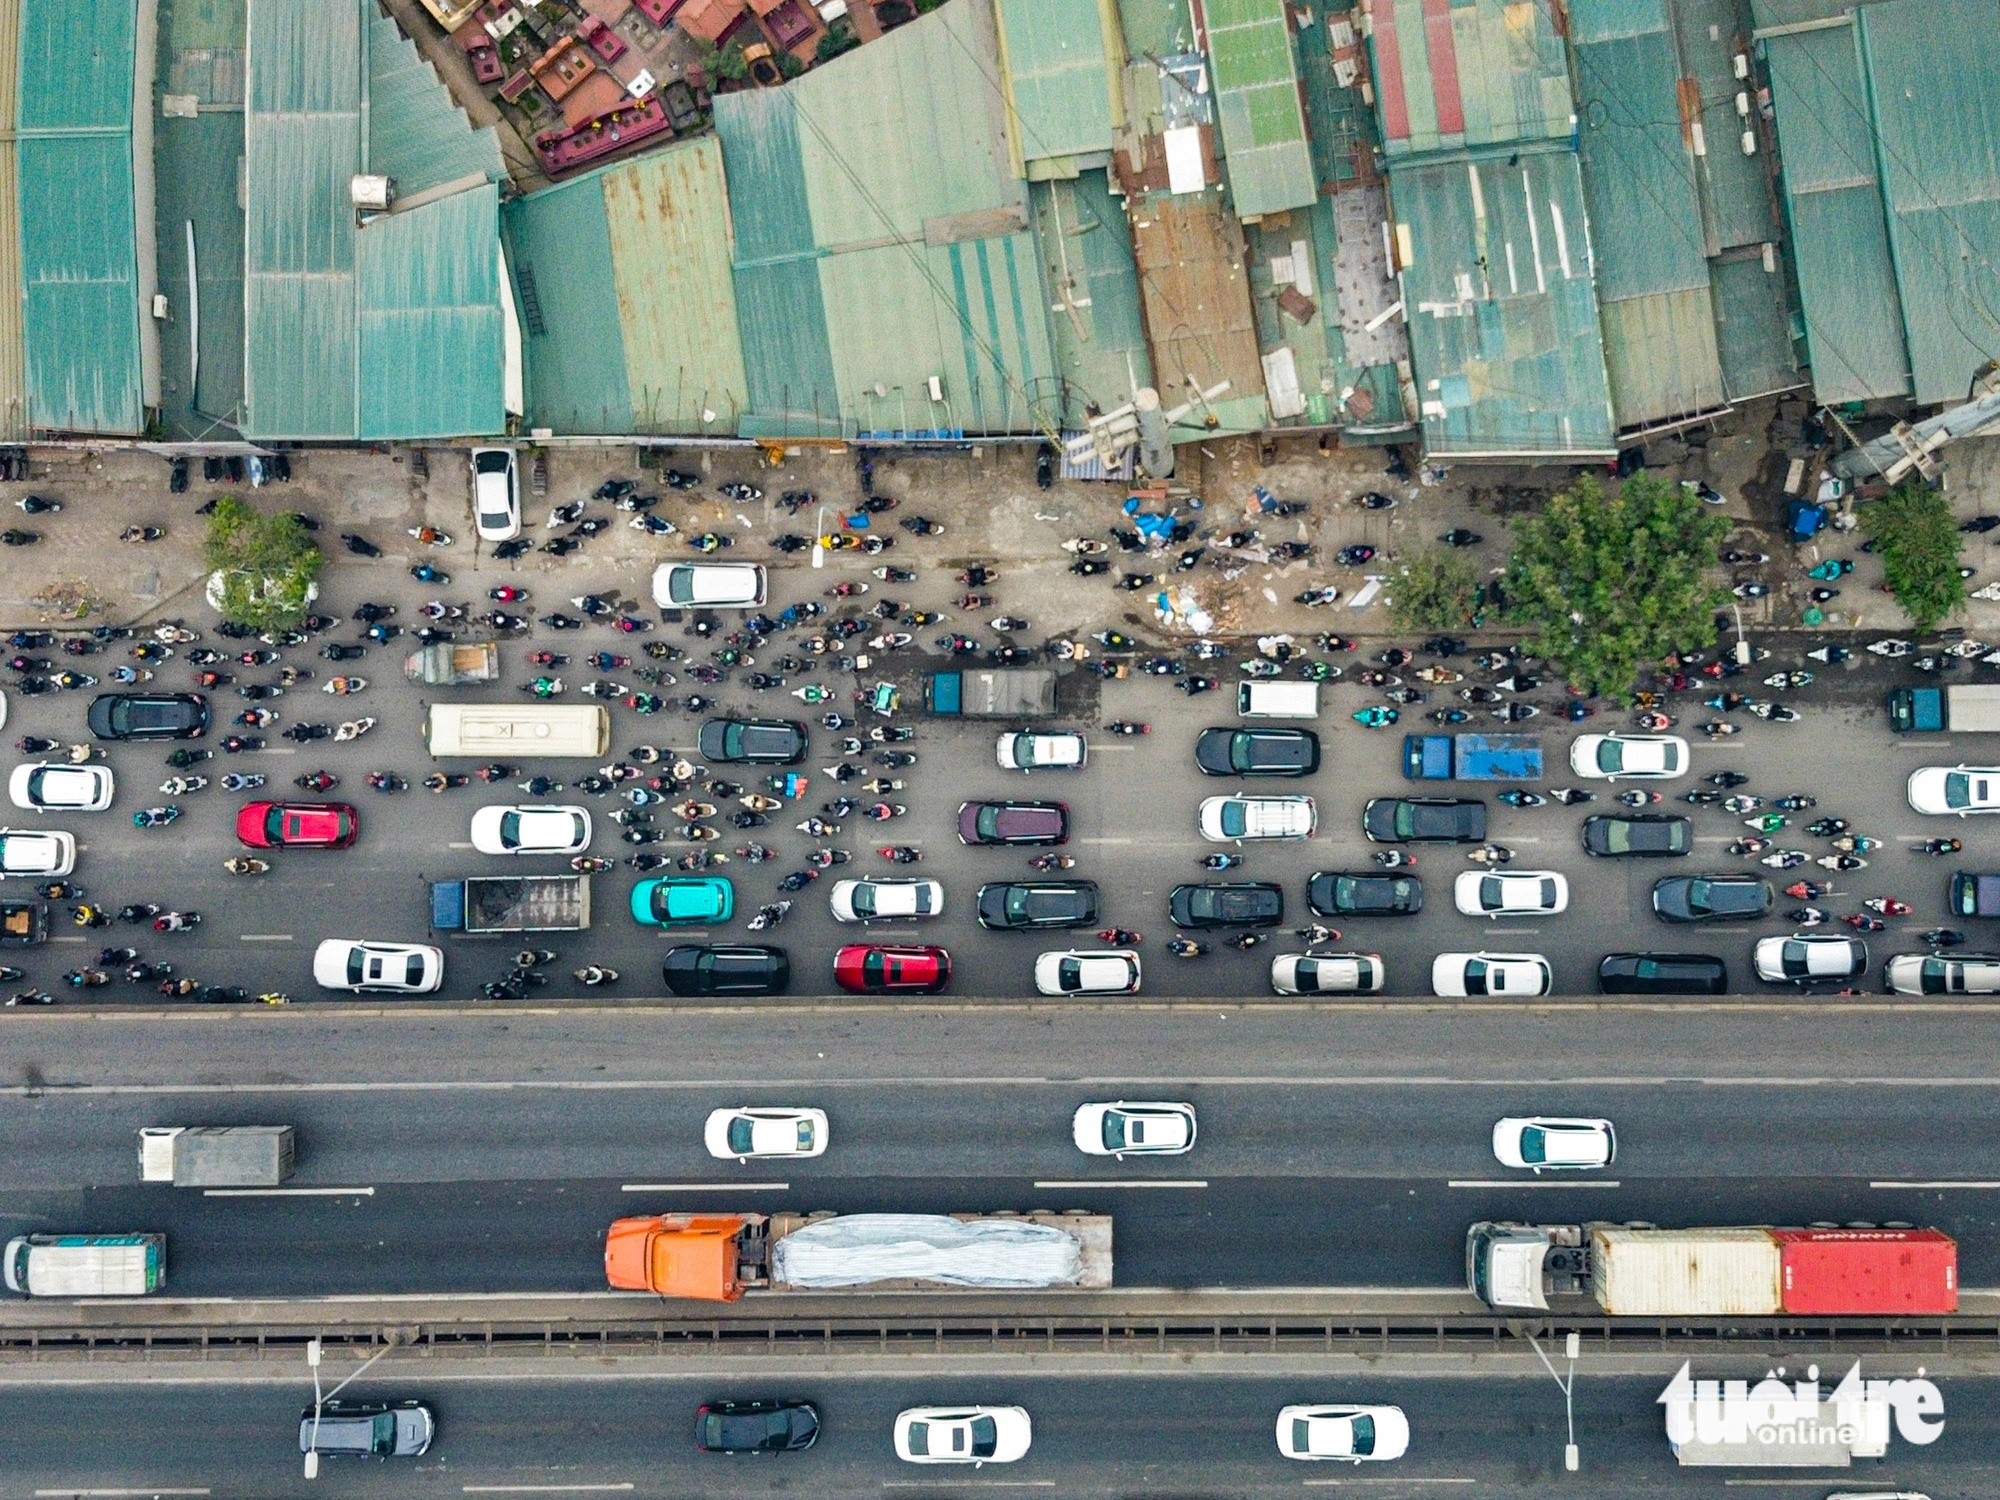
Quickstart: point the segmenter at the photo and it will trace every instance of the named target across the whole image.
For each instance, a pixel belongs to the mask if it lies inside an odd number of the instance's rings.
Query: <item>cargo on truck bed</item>
[[[570,931],[588,928],[590,915],[590,877],[586,875],[484,876],[431,883],[432,928],[478,935],[513,932]]]
[[[223,1188],[277,1187],[292,1175],[295,1158],[295,1132],[292,1126],[147,1127],[140,1130],[139,1152],[142,1182],[168,1182],[181,1187]]]
[[[1892,729],[1898,732],[2000,732],[2000,684],[1970,684],[1945,687],[1901,687],[1892,691],[1886,700]]]
[[[1544,776],[1542,747],[1538,737],[1527,735],[1410,735],[1404,738],[1404,776],[1411,780],[1536,781]]]
[[[926,681],[926,706],[934,715],[959,717],[1012,718],[1054,715],[1056,708],[1056,674],[1049,670],[1016,668],[969,668],[933,672]]]

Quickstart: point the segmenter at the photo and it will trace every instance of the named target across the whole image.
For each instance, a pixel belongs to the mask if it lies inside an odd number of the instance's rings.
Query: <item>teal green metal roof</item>
[[[779,89],[722,94],[715,106],[736,236],[736,296],[751,407],[738,430],[759,435],[891,430],[1032,431],[1031,391],[1055,370],[1042,280],[1022,183],[1013,175],[1002,102],[989,62],[998,45],[990,8],[949,4]],[[932,376],[943,384],[941,404],[927,395]]]
[[[1067,309],[1051,316],[1056,368],[1033,392],[1039,414],[1046,407],[1048,426],[1081,427],[1087,402],[1105,411],[1130,399],[1133,388],[1152,384],[1152,359],[1145,339],[1137,267],[1121,200],[1111,194],[1107,171],[1093,168],[1072,179],[1031,184],[1034,227],[1051,304]]]
[[[1372,33],[1369,43],[1385,152],[1392,158],[1519,141],[1567,138],[1573,127],[1567,58],[1546,4],[1517,0],[1378,0],[1371,11]]]
[[[1975,368],[2000,354],[2000,10],[1989,0],[1896,0],[1855,11],[1888,218],[1888,240],[1900,290],[1915,398],[1926,403],[1965,399]]]
[[[431,66],[401,33],[395,21],[369,4],[368,10],[368,170],[395,178],[398,196],[406,198],[437,186],[477,174],[499,183],[507,174],[494,128],[473,129]]]
[[[1019,152],[1027,162],[1110,150],[1114,121],[1111,89],[1123,59],[1114,13],[1107,17],[1098,0],[994,0],[999,19],[1003,76],[1011,100]],[[1105,20],[1110,19],[1118,56],[1107,58]]]
[[[1390,165],[1389,184],[1393,215],[1408,232],[1413,260],[1402,273],[1425,447],[1437,454],[1571,457],[1610,454],[1615,446],[1577,156],[1566,149],[1521,152],[1513,167],[1503,157],[1471,162]]]
[[[1237,216],[1250,218],[1312,204],[1318,191],[1308,143],[1285,0],[1201,0],[1227,175]]]
[[[20,0],[17,91],[16,151],[26,427],[135,435],[145,422],[132,123],[137,7],[131,0]]]
[[[1782,265],[1766,272],[1761,255],[1754,252],[1711,265],[1711,288],[1725,390],[1732,402],[1791,388],[1805,383],[1793,350],[1785,277]]]
[[[622,349],[617,290],[603,193],[596,173],[569,180],[507,204],[502,212],[510,266],[522,306],[526,412],[530,425],[548,427],[561,434],[625,432],[633,409],[624,360],[612,353]]]

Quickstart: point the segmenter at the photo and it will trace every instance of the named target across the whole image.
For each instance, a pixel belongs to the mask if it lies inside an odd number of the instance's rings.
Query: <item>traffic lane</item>
[[[1140,1089],[1076,1084],[710,1085],[585,1092],[540,1087],[342,1093],[323,1089],[109,1095],[0,1095],[0,1132],[12,1147],[0,1164],[0,1189],[126,1188],[137,1180],[137,1132],[149,1126],[292,1124],[299,1134],[295,1187],[446,1181],[560,1181],[617,1175],[623,1180],[721,1181],[779,1176],[800,1183],[853,1178],[984,1178],[1001,1169],[1038,1177],[1134,1176],[1338,1179],[1508,1176],[1490,1150],[1493,1122],[1509,1115],[1569,1115],[1612,1120],[1619,1151],[1609,1174],[1619,1178],[1843,1176],[1907,1180],[2000,1178],[2000,1089],[1854,1086],[1809,1091],[1729,1089],[1683,1084],[1431,1088],[1342,1084],[1242,1086],[1165,1078]],[[1070,1121],[1079,1104],[1127,1097],[1190,1102],[1197,1108],[1196,1149],[1180,1157],[1087,1158],[1073,1146]],[[739,1162],[710,1158],[701,1140],[709,1111],[743,1105],[820,1107],[828,1113],[828,1151],[816,1159]]]
[[[461,1378],[451,1366],[396,1370],[393,1356],[348,1387],[355,1399],[420,1397],[434,1408],[438,1435],[422,1459],[378,1462],[325,1459],[314,1482],[302,1479],[296,1432],[310,1384],[178,1384],[0,1389],[0,1414],[13,1434],[7,1494],[200,1491],[257,1494],[449,1495],[598,1488],[645,1496],[738,1496],[810,1486],[814,1493],[877,1496],[911,1490],[1110,1495],[1201,1492],[1308,1495],[1325,1486],[1620,1497],[1643,1489],[1715,1498],[1737,1494],[1732,1470],[1680,1469],[1673,1460],[1658,1407],[1659,1378],[1579,1374],[1575,1403],[1580,1472],[1563,1472],[1563,1396],[1545,1377],[1446,1378],[1388,1375],[1271,1378],[1019,1376],[562,1378],[502,1381]],[[1996,1379],[1972,1377],[1940,1381],[1946,1415],[1939,1439],[1921,1448],[1893,1437],[1888,1458],[1857,1478],[1777,1479],[1825,1489],[1920,1489],[1939,1500],[1980,1495],[1997,1474]],[[1033,1421],[1033,1446],[1019,1462],[981,1467],[909,1465],[894,1456],[895,1416],[917,1405],[1021,1405]],[[1394,1404],[1412,1429],[1404,1459],[1361,1467],[1288,1461],[1275,1447],[1276,1414],[1288,1403]],[[819,1408],[823,1435],[810,1451],[751,1459],[698,1453],[691,1442],[694,1409],[704,1400],[774,1397],[809,1400]]]
[[[176,1297],[290,1297],[603,1291],[604,1232],[618,1217],[668,1212],[984,1213],[999,1210],[1090,1210],[1114,1218],[1114,1285],[1130,1288],[1392,1287],[1430,1289],[1462,1287],[1465,1228],[1485,1218],[1562,1224],[1596,1220],[1682,1225],[1916,1224],[1943,1229],[1959,1240],[1963,1286],[2000,1287],[2000,1191],[1872,1188],[1865,1179],[1705,1178],[1494,1185],[1495,1178],[1228,1178],[1086,1171],[1055,1179],[969,1177],[947,1181],[759,1176],[647,1181],[638,1192],[615,1180],[355,1185],[372,1193],[239,1197],[131,1186],[79,1193],[0,1193],[0,1225],[8,1234],[165,1232],[169,1240],[169,1292]],[[770,1191],[740,1191],[749,1180],[774,1185]]]

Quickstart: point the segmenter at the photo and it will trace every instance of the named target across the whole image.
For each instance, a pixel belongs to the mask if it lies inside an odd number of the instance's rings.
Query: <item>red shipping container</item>
[[[1958,1302],[1956,1241],[1935,1229],[1773,1229],[1772,1235],[1781,1245],[1782,1297],[1786,1312],[1797,1314],[1911,1316],[1954,1313]]]

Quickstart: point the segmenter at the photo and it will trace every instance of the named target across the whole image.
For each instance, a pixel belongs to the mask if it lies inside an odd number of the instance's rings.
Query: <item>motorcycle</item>
[[[374,727],[377,721],[372,717],[365,717],[358,720],[342,722],[336,729],[333,737],[337,743],[358,739]]]
[[[198,912],[190,912],[169,911],[156,916],[152,920],[153,929],[158,932],[173,932],[190,931],[200,925],[202,918]]]
[[[1769,555],[1759,550],[1749,550],[1729,549],[1720,553],[1720,561],[1730,566],[1752,566],[1761,565],[1770,561]]]
[[[1419,680],[1438,686],[1456,683],[1463,680],[1463,674],[1449,669],[1433,665],[1428,665],[1415,671],[1413,675]]]
[[[1769,585],[1759,581],[1748,581],[1735,585],[1732,591],[1738,599],[1751,600],[1767,596],[1770,592]]]
[[[1394,707],[1371,706],[1350,715],[1354,720],[1367,728],[1376,729],[1385,728],[1393,725],[1398,721],[1399,711]]]
[[[1524,789],[1510,789],[1497,794],[1497,800],[1517,808],[1527,808],[1543,806],[1547,800],[1544,796]]]
[[[1790,850],[1779,850],[1763,857],[1761,863],[1773,868],[1782,869],[1791,869],[1807,863],[1810,857],[1804,851]]]
[[[1278,677],[1282,671],[1282,666],[1278,661],[1259,658],[1239,663],[1240,670],[1249,677],[1256,679],[1268,679]]]
[[[354,676],[334,676],[324,684],[322,690],[328,694],[343,696],[359,693],[368,687],[367,679]]]
[[[433,585],[442,585],[450,583],[450,575],[429,562],[425,562],[412,566],[409,570],[411,577],[420,582]]]
[[[1595,793],[1574,788],[1554,788],[1547,794],[1562,805],[1570,805],[1589,802],[1595,800]]]
[[[1763,799],[1759,796],[1739,794],[1731,796],[1722,801],[1722,805],[1728,812],[1740,814],[1754,811],[1763,805]]]
[[[560,678],[541,675],[520,686],[520,691],[543,700],[548,700],[563,693],[566,689],[566,684]]]
[[[1784,705],[1752,701],[1745,705],[1751,713],[1768,721],[1780,723],[1798,721],[1803,717],[1799,712]]]
[[[914,570],[887,565],[883,565],[870,570],[873,576],[883,581],[901,583],[914,582],[917,576]],[[861,589],[865,590],[866,586],[862,584]]]
[[[1467,857],[1470,861],[1491,867],[1507,864],[1514,858],[1514,852],[1505,846],[1490,843],[1468,852]]]
[[[1072,856],[1055,853],[1049,853],[1033,857],[1029,862],[1033,868],[1047,872],[1065,870],[1075,867],[1076,859]]]
[[[1818,858],[1815,862],[1824,868],[1836,871],[1850,871],[1866,868],[1868,864],[1867,860],[1851,854],[1830,854]]]
[[[1839,920],[1857,931],[1878,932],[1885,930],[1887,924],[1881,917],[1857,913],[1843,916]]]
[[[1962,945],[1967,941],[1966,935],[1958,930],[1946,928],[1933,928],[1920,935],[1919,941],[1933,948],[1944,948]]]
[[[1078,556],[1099,556],[1105,554],[1108,550],[1106,542],[1078,537],[1066,540],[1060,544],[1062,550]]]
[[[1845,853],[1864,853],[1885,847],[1882,839],[1858,835],[1843,835],[1832,840],[1831,845],[1835,850]]]
[[[747,929],[755,931],[767,930],[780,924],[793,905],[789,900],[762,905],[746,924]]]
[[[131,816],[134,826],[140,828],[164,827],[172,824],[181,814],[181,809],[176,805],[169,804],[145,809],[136,812]]]
[[[1534,705],[1516,701],[1491,710],[1491,716],[1505,722],[1520,722],[1538,715],[1540,709]]]
[[[1698,789],[1689,791],[1683,795],[1682,800],[1695,805],[1715,804],[1721,801],[1721,793],[1713,790],[1702,790]]]
[[[1632,789],[1616,795],[1614,800],[1628,807],[1638,808],[1663,801],[1663,794],[1655,790]]]
[[[1348,567],[1361,567],[1377,556],[1377,548],[1364,544],[1354,544],[1341,548],[1335,555],[1336,564]]]
[[[1707,722],[1700,726],[1702,732],[1711,740],[1741,733],[1741,726],[1732,722],[1717,720]]]
[[[1849,660],[1853,654],[1846,646],[1831,644],[1806,652],[1808,658],[1829,664],[1837,664]]]
[[[1212,853],[1200,858],[1198,862],[1202,868],[1212,871],[1222,871],[1242,866],[1245,860],[1243,855],[1230,853]]]
[[[1787,911],[1787,917],[1795,926],[1809,928],[1823,925],[1829,918],[1829,914],[1821,908],[1810,906],[1804,906]]]
[[[763,490],[753,485],[739,481],[731,481],[718,486],[718,491],[726,498],[742,503],[748,503],[763,498]]]
[[[1835,817],[1822,817],[1809,824],[1806,831],[1816,837],[1829,838],[1835,835],[1847,832],[1850,827],[1849,820]]]
[[[1177,936],[1166,944],[1167,951],[1180,958],[1191,958],[1205,955],[1210,951],[1208,943]]]
[[[1895,898],[1873,897],[1864,900],[1861,904],[1870,911],[1889,917],[1898,917],[1910,915],[1914,909],[1910,903]]]
[[[861,809],[861,815],[875,821],[886,821],[892,818],[906,814],[908,809],[905,805],[880,802]]]
[[[1108,723],[1104,726],[1108,732],[1128,736],[1149,734],[1151,730],[1150,724],[1134,721],[1116,720]]]
[[[1833,581],[1844,577],[1854,569],[1853,561],[1843,558],[1832,558],[1821,562],[1808,570],[1807,576],[1818,581]]]
[[[1886,638],[1869,644],[1866,648],[1870,653],[1889,658],[1898,658],[1910,655],[1916,649],[1911,641],[1894,638]]]
[[[1463,709],[1447,709],[1441,708],[1429,712],[1426,716],[1429,720],[1440,725],[1464,723],[1469,721],[1471,715]]]
[[[377,771],[367,772],[364,779],[372,789],[385,794],[407,791],[409,784],[406,779],[393,773]]]
[[[160,792],[172,796],[187,795],[198,791],[208,786],[208,778],[200,775],[171,777],[161,785]]]
[[[1740,838],[1728,845],[1727,852],[1738,857],[1760,855],[1772,848],[1770,840],[1755,836]]]
[[[259,875],[269,872],[270,864],[262,859],[239,856],[223,861],[223,869],[234,875]]]
[[[407,534],[423,545],[442,548],[452,545],[453,539],[450,535],[429,525],[422,525],[417,527],[408,529]]]
[[[1930,838],[1912,847],[1912,852],[1934,856],[1952,855],[1962,852],[1963,846],[1962,841],[1956,838]]]
[[[1373,862],[1385,868],[1414,867],[1417,862],[1416,857],[1399,850],[1376,851],[1371,857]]]
[[[1468,547],[1478,545],[1483,539],[1482,535],[1464,528],[1453,528],[1440,536],[1438,540],[1445,545],[1453,547]]]
[[[263,773],[241,773],[231,772],[222,776],[219,783],[222,790],[233,792],[261,788],[267,779]]]
[[[1815,680],[1814,673],[1803,670],[1777,672],[1763,680],[1765,685],[1777,689],[1792,689],[1801,688],[1810,684]]]

